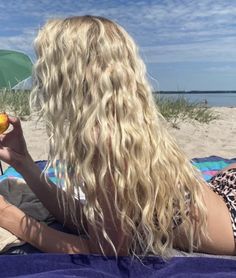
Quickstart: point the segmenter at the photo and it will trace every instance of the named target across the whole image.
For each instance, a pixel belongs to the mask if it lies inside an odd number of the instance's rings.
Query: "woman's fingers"
[[[9,164],[11,162],[12,158],[11,154],[8,149],[1,144],[0,145],[0,160],[1,160]]]
[[[12,116],[8,116],[9,120],[9,123],[14,127],[12,128],[21,134],[22,133],[23,133],[21,125],[21,122],[19,118]]]
[[[3,142],[3,141],[6,136],[5,134],[0,134],[0,143]]]
[[[21,124],[19,118],[12,116],[8,116],[9,122],[15,127],[21,127]]]

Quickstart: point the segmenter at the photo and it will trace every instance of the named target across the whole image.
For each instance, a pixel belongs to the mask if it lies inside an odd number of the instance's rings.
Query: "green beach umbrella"
[[[0,50],[0,89],[6,88],[9,89],[13,87],[21,81],[25,79],[30,76],[31,76],[32,72],[32,63],[29,57],[25,54],[20,52],[8,50]]]

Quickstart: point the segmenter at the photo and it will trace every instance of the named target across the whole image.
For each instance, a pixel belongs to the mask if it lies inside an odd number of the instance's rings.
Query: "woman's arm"
[[[58,190],[56,185],[51,182],[47,183],[40,170],[31,157],[28,151],[19,119],[13,117],[9,117],[9,120],[13,128],[10,132],[0,135],[0,159],[12,166],[22,175],[29,186],[38,198],[49,211],[60,223],[65,224],[65,226],[74,231],[76,231],[76,228],[71,219],[70,215],[66,215],[66,220],[64,214],[63,209],[59,202],[65,192],[62,190]],[[82,211],[82,205],[78,200],[76,204],[76,216],[84,218]],[[58,201],[57,196],[59,199]]]
[[[77,236],[61,232],[53,229],[49,227],[45,224],[37,221],[27,215],[19,209],[12,205],[6,202],[4,198],[0,195],[0,226],[4,228],[12,233],[21,239],[29,243],[40,250],[44,252],[57,253],[71,253],[69,254],[78,253],[89,254],[90,252],[88,246],[88,240]]]
[[[28,185],[38,198],[48,210],[57,220],[68,228],[72,231],[76,232],[77,230],[69,214],[65,215],[63,210],[62,203],[60,204],[62,197],[66,194],[62,189],[58,190],[57,186],[51,181],[46,181],[44,176],[39,168],[30,156],[18,161],[16,168],[17,171],[21,174]],[[78,218],[82,217],[81,221],[85,226],[86,222],[85,217],[82,211],[82,205],[79,200],[75,200],[76,204],[75,208],[76,210],[76,215],[78,215]],[[71,202],[74,201],[72,195],[71,197]]]

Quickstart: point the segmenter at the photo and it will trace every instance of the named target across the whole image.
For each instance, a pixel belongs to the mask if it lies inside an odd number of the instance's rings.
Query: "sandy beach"
[[[214,155],[221,156],[225,158],[229,158],[236,157],[236,108],[216,107],[218,108],[211,108],[219,115],[219,119],[214,120],[208,124],[203,124],[196,122],[192,123],[188,122],[183,122],[179,124],[179,129],[169,127],[170,133],[175,137],[179,145],[182,147],[189,159],[196,157],[202,157]],[[22,121],[22,125],[28,148],[34,160],[40,160],[47,159],[47,137],[44,125],[41,121],[36,124],[36,120],[29,120],[25,121]],[[4,164],[4,168],[8,167]]]
[[[226,158],[231,158],[236,157],[236,108],[216,107],[218,108],[212,108],[219,116],[219,118],[213,121],[208,124],[202,124],[197,122],[191,123],[187,122],[181,123],[180,122],[179,129],[170,128],[170,132],[174,135],[176,139],[179,144],[183,149],[189,158],[202,157],[214,155],[220,156]]]

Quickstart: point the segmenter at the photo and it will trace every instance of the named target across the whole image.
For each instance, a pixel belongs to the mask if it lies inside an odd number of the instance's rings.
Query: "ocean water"
[[[212,93],[205,92],[201,93],[187,93],[181,94],[173,93],[167,93],[169,94],[164,93],[158,94],[158,96],[166,98],[173,98],[175,99],[179,97],[183,97],[190,101],[191,102],[197,102],[206,103],[210,107],[236,107],[236,93]]]

